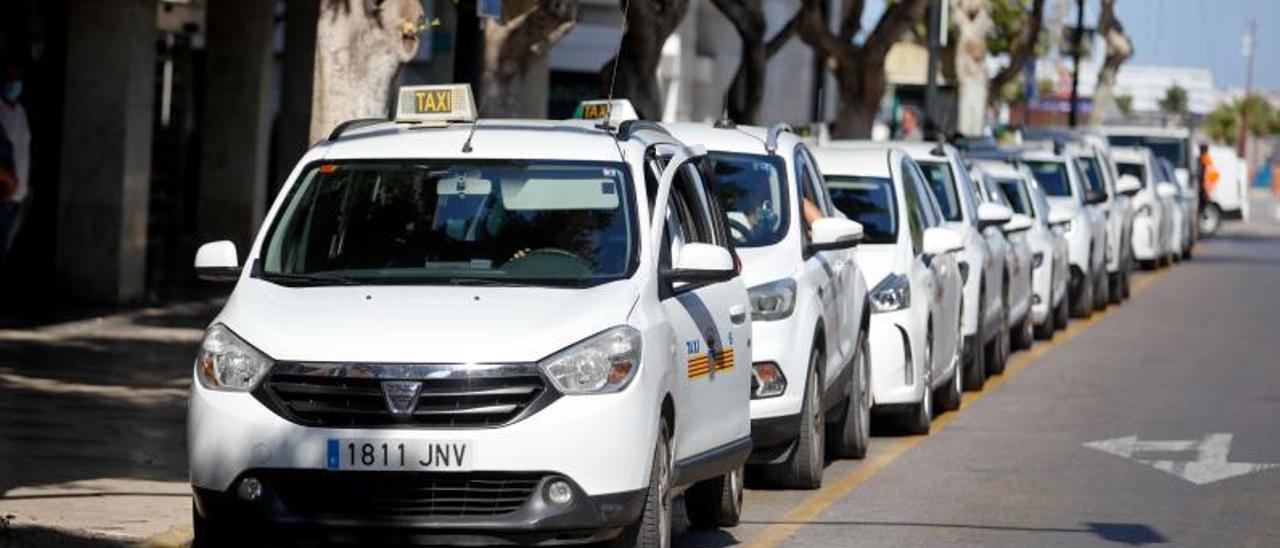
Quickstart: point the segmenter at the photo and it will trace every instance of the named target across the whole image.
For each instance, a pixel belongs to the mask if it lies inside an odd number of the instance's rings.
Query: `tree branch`
[[[869,57],[883,58],[905,30],[914,22],[921,19],[926,5],[925,0],[901,0],[889,5],[873,30],[861,47]]]
[[[1001,89],[1016,77],[1031,58],[1039,41],[1041,33],[1045,0],[1033,0],[1032,8],[1029,16],[1019,33],[1011,50],[1009,64],[998,71],[989,84],[989,97],[994,99],[998,96]]]
[[[765,47],[766,53],[766,57],[771,58],[787,44],[796,33],[799,22],[802,16],[803,8],[795,14],[776,34],[767,41]]]
[[[861,21],[862,15],[865,9],[865,0],[844,0],[842,3],[843,16],[840,24],[838,36],[842,42],[852,42],[853,39],[861,29]]]
[[[844,57],[851,53],[853,46],[851,42],[843,42],[829,31],[826,22],[826,18],[823,13],[823,0],[802,0],[801,8],[796,17],[798,19],[797,30],[799,38],[815,50],[816,54],[824,58]]]

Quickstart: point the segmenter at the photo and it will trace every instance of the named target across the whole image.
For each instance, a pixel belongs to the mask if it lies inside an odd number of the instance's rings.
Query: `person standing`
[[[13,64],[6,64],[0,84],[0,152],[0,265],[4,264],[5,258],[20,227],[25,207],[29,200],[29,181],[31,134],[25,110],[19,102],[22,93],[23,81],[18,67]]]

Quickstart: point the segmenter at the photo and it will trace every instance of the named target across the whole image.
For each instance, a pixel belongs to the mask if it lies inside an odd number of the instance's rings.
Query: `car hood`
[[[217,320],[275,360],[406,363],[526,362],[538,360],[604,329],[624,323],[638,297],[632,282],[622,281],[586,288],[415,286],[325,287],[284,287],[249,277],[241,282]]]
[[[885,244],[869,245],[865,244],[857,247],[856,258],[859,267],[863,274],[868,290],[873,289],[882,280],[891,273],[896,271],[899,260],[899,245]]]

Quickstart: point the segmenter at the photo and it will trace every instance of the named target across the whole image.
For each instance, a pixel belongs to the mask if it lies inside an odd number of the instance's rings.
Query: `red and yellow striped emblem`
[[[734,357],[734,352],[732,348],[727,348],[716,352],[714,364],[711,361],[707,354],[703,354],[691,355],[688,359],[687,364],[688,370],[687,374],[688,378],[693,379],[710,374],[713,366],[716,371],[724,371],[732,368],[735,364]]]

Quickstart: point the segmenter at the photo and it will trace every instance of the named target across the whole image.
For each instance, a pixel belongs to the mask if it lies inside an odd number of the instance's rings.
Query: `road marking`
[[[1197,485],[1204,485],[1238,476],[1280,467],[1280,463],[1249,463],[1228,461],[1233,433],[1210,433],[1201,440],[1138,440],[1136,435],[1084,443],[1085,447],[1120,456],[1165,472]],[[1189,452],[1195,450],[1197,455],[1194,461],[1157,460],[1134,458],[1136,452]]]
[[[780,545],[792,536],[806,523],[815,519],[832,505],[874,476],[909,450],[925,440],[929,436],[908,436],[893,440],[887,448],[877,456],[861,463],[848,473],[832,482],[824,482],[824,486],[800,504],[789,511],[755,537],[744,544],[750,548],[768,548]],[[1010,359],[1003,374],[990,378],[981,392],[966,392],[963,396],[960,410],[967,408],[994,391],[1038,358],[1075,337],[1103,318],[1113,313],[1119,308],[1113,305],[1087,318],[1071,323],[1065,330],[1049,341],[1040,342],[1027,351],[1021,352]],[[1134,282],[1130,292],[1130,300],[1147,289],[1156,281],[1172,270],[1167,268],[1143,277]],[[959,415],[959,411],[946,414],[934,420],[931,429],[934,434],[942,430]]]

